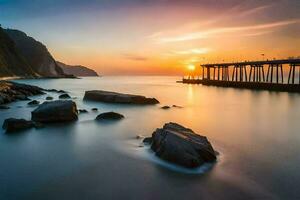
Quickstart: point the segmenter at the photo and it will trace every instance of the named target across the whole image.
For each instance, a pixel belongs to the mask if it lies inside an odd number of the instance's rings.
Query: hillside
[[[98,76],[98,74],[93,70],[83,66],[79,65],[74,66],[65,64],[61,62],[57,61],[56,61],[58,65],[62,68],[65,74],[71,74],[77,76]]]
[[[34,77],[37,75],[36,74],[33,70],[30,65],[26,60],[21,54],[13,40],[5,33],[4,28],[3,30],[0,26],[0,77],[18,76],[23,77]]]
[[[45,45],[31,37],[27,36],[24,32],[18,30],[8,29],[3,30],[5,31],[14,42],[16,47],[27,61],[28,63],[32,68],[35,72],[44,77],[64,77],[64,73],[63,71],[58,65],[55,60],[49,52]]]

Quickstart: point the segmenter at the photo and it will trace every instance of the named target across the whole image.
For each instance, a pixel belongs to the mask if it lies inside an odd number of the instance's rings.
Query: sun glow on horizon
[[[190,71],[194,71],[195,69],[195,65],[191,64],[189,65],[188,66],[188,70]]]

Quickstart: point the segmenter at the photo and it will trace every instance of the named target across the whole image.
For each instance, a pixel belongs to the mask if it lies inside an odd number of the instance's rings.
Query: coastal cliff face
[[[36,77],[37,75],[31,67],[29,63],[27,61],[16,46],[15,42],[5,33],[4,28],[3,30],[0,26],[0,77],[11,77],[15,76],[28,77]]]
[[[43,77],[64,77],[65,75],[63,71],[58,65],[55,60],[49,52],[45,45],[31,37],[27,36],[24,32],[18,30],[8,29],[4,29],[5,33],[12,39],[15,44],[15,47],[19,50],[22,55],[27,61],[28,63],[36,73]]]
[[[65,74],[71,74],[75,76],[98,76],[98,74],[93,70],[83,66],[79,65],[74,66],[65,64],[61,62],[57,61],[56,61],[59,66],[60,67],[61,67]]]

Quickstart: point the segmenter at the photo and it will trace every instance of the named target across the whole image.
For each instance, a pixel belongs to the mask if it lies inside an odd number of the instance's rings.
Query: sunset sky
[[[44,43],[55,58],[68,64],[79,64],[88,66],[96,70],[99,74],[108,75],[183,75],[190,65],[197,65],[210,62],[262,59],[261,54],[265,53],[265,58],[285,58],[289,56],[300,56],[300,0],[182,0],[88,0],[84,1],[74,0],[0,0],[0,23],[4,27],[19,29],[38,40]]]

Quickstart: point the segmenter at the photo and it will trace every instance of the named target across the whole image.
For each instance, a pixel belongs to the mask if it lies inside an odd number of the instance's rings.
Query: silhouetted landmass
[[[0,26],[0,77],[21,76],[32,77],[36,77],[37,75],[36,74],[27,61],[22,55],[20,51],[17,48],[13,40],[5,33],[4,28],[3,30]]]
[[[71,74],[75,76],[98,76],[98,75],[94,70],[90,69],[87,67],[79,65],[71,66],[73,65],[68,65],[58,61],[56,61],[59,66],[60,67],[61,67],[65,74]]]
[[[58,65],[55,60],[49,52],[45,45],[31,37],[26,35],[24,32],[17,30],[9,29],[5,29],[5,31],[8,35],[14,42],[16,47],[27,61],[33,70],[41,76],[44,77],[64,77],[65,75],[63,71]]]

